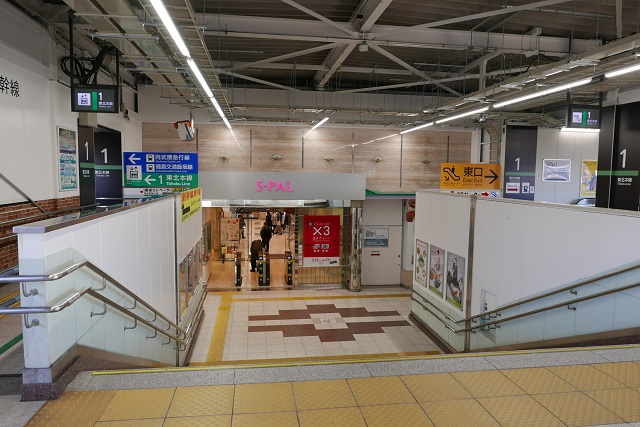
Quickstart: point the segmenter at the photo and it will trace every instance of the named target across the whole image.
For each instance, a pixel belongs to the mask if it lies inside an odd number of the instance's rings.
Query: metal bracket
[[[154,335],[152,336],[146,336],[146,339],[154,338],[157,337],[158,333],[158,331],[154,329]]]
[[[155,321],[157,318],[157,314],[158,313],[154,312],[154,318],[151,320],[146,320],[150,322],[155,322]],[[157,335],[157,330],[156,333]]]
[[[138,321],[136,320],[138,319],[134,319],[134,326],[132,327],[127,327],[125,324],[124,329],[125,330],[129,330],[137,328]]]
[[[103,284],[102,288],[98,289],[92,289],[96,291],[101,291],[105,289],[106,287],[106,282],[107,282],[106,278],[103,277]]]
[[[137,299],[134,299],[134,303],[133,307],[126,307],[126,305],[123,307],[128,310],[132,310],[136,308],[137,306]]]
[[[25,328],[29,329],[35,326],[39,326],[40,325],[40,321],[37,319],[32,319],[30,323],[28,321],[28,314],[24,314],[23,316],[24,324]]]
[[[167,345],[170,344],[171,340],[169,337],[168,340],[165,344],[165,342],[160,343],[163,345]]]
[[[577,307],[573,306],[575,307],[571,307],[571,304],[568,304],[567,307],[569,310],[573,310],[576,311],[577,309]]]
[[[456,332],[455,329],[446,324],[444,324],[445,328],[446,328],[454,332]]]
[[[21,282],[22,294],[26,297],[28,297],[38,295],[38,290],[34,288],[32,288],[27,294],[26,287],[27,282]]]
[[[90,317],[96,316],[100,316],[106,314],[107,308],[107,304],[103,302],[104,306],[103,312],[99,313],[91,311],[91,313]]]
[[[577,290],[571,289],[570,292],[571,294],[576,295],[577,295],[578,291],[577,293]]]

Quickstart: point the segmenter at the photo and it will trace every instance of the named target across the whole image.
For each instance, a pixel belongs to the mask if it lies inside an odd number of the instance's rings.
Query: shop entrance
[[[349,263],[351,234],[350,208],[329,206],[328,202],[318,202],[316,206],[299,207],[283,206],[276,201],[271,205],[265,201],[261,206],[238,206],[204,207],[204,220],[211,232],[209,257],[211,276],[208,281],[208,290],[253,289],[288,289],[298,286],[336,287],[347,285],[349,280]],[[260,247],[262,242],[261,230],[266,227],[271,233],[268,250],[264,247],[256,264],[256,271],[252,271],[251,246]],[[319,226],[314,223],[316,237],[312,245],[305,246],[305,236],[309,240],[309,231],[305,232],[304,221],[323,220],[329,218],[333,229],[326,226],[319,231]],[[315,250],[319,256],[313,258],[308,255]],[[317,236],[321,232],[326,235],[324,240]]]

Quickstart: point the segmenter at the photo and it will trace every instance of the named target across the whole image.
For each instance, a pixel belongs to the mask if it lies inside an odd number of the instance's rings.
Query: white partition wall
[[[427,244],[458,255],[469,253],[472,263],[467,262],[464,277],[472,273],[471,289],[467,289],[469,301],[463,296],[462,311],[452,305],[445,295],[439,295],[429,284],[431,252],[425,261],[427,268],[422,272],[418,267],[414,272],[414,298],[426,304],[413,303],[413,314],[458,352],[464,349],[464,332],[452,332],[464,328],[463,318],[480,314],[596,276],[640,261],[633,236],[640,234],[640,214],[633,212],[542,203],[462,196],[420,191],[417,195],[416,218],[416,243],[414,251]],[[640,327],[640,290],[635,288],[609,295],[572,304],[572,300],[640,281],[640,270],[635,269],[517,307],[500,311],[501,319],[557,304],[561,307],[500,324],[498,329],[471,332],[469,350],[537,343]],[[473,247],[470,252],[469,223],[473,225],[472,237]],[[444,293],[448,280],[444,279],[444,288],[439,288]],[[427,306],[433,313],[429,313],[423,306]]]
[[[119,282],[175,323],[177,323],[176,294],[176,248],[192,247],[198,242],[201,229],[201,212],[195,215],[183,224],[176,216],[176,206],[180,200],[179,195],[164,198],[92,219],[71,221],[54,231],[46,231],[36,223],[16,228],[19,235],[20,275],[52,274],[72,264],[86,259]],[[47,315],[40,314],[30,315],[30,320],[38,318],[40,326],[23,329],[25,348],[25,368],[48,368],[77,343],[82,345],[123,355],[170,364],[176,364],[175,343],[166,344],[167,338],[160,335],[152,339],[153,331],[146,327],[136,326],[133,320],[110,308],[106,310],[102,303],[87,295],[61,312]],[[57,281],[31,283],[27,288],[37,290],[37,295],[22,298],[22,307],[55,305],[88,286],[98,290],[104,287],[99,276],[85,269],[81,269]],[[108,284],[100,293],[126,307],[134,307],[133,300]],[[138,305],[133,312],[150,320],[154,316],[145,308]],[[165,328],[167,321],[157,320]]]

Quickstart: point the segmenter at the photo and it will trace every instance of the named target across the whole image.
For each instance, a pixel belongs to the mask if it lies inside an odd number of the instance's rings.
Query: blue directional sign
[[[138,152],[123,152],[125,172],[125,186],[130,187],[173,187],[194,188],[198,188],[198,157],[196,153],[160,153]]]

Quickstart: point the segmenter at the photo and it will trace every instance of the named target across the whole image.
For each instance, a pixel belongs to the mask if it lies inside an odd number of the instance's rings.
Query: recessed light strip
[[[208,96],[217,112],[222,119],[226,126],[231,130],[231,126],[224,113],[221,107],[215,98],[212,92],[194,60],[188,57],[187,62],[207,96]]]
[[[177,29],[166,8],[161,0],[150,0],[150,1],[160,18],[162,22],[180,51],[185,57],[191,57],[188,49]]]
[[[607,73],[605,73],[605,78],[610,78],[629,73],[640,70],[640,64],[639,64],[632,66],[628,67],[618,70]]]
[[[583,128],[576,128],[564,127],[559,130],[563,132],[576,133],[599,133],[601,129]]]
[[[434,125],[436,123],[434,122],[430,122],[419,126],[401,131],[400,134],[405,134],[411,132]]]
[[[585,79],[566,84],[556,87],[536,92],[530,94],[515,98],[495,104],[491,107],[494,109],[521,102],[531,99],[544,96],[553,93],[566,90],[575,87],[584,85],[589,83],[593,80],[590,78]]]

